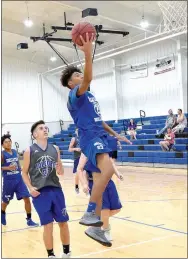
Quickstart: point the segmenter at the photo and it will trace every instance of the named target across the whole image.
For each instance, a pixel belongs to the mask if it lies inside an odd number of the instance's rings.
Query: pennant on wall
[[[131,65],[130,68],[130,73],[131,71],[130,78],[133,79],[134,79],[146,77],[148,76],[148,67],[147,63],[141,63],[143,64],[135,65]]]
[[[175,69],[175,61],[174,54],[172,54],[170,55],[156,60],[155,65],[154,71],[154,75],[156,75],[164,73]]]

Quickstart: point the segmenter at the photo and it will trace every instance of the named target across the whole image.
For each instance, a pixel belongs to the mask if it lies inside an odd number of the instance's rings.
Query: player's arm
[[[92,43],[94,39],[94,38],[93,34],[90,40],[89,37],[88,33],[86,33],[86,42],[80,34],[80,37],[83,44],[83,46],[78,47],[83,51],[85,56],[85,60],[84,75],[83,80],[80,86],[77,91],[77,96],[81,96],[82,95],[87,91],[88,91],[89,86],[92,80],[92,47]]]
[[[63,175],[64,173],[64,168],[61,160],[59,147],[55,145],[53,146],[55,147],[57,151],[58,157],[56,168],[56,170],[58,174],[59,175]]]
[[[106,122],[102,121],[102,124],[105,131],[107,131],[110,135],[114,135],[113,136],[118,138],[119,135],[109,126]]]
[[[119,141],[123,141],[129,144],[131,144],[133,143],[129,141],[125,136],[121,136],[114,131],[108,124],[103,121],[102,123],[103,127],[105,130],[106,131],[110,134],[117,138]]]
[[[88,183],[86,172],[84,169],[82,172],[80,170],[79,175],[79,179],[82,185],[83,186]]]
[[[9,170],[9,166],[3,166],[4,162],[3,152],[1,155],[1,166],[2,164],[1,169],[2,171],[7,170]]]
[[[114,173],[117,177],[118,179],[123,180],[123,176],[122,175],[118,170],[113,160],[111,158],[113,169],[114,167]]]
[[[122,149],[122,146],[120,141],[117,141],[117,144],[120,150]]]
[[[30,192],[33,197],[37,197],[40,193],[41,192],[38,192],[36,187],[32,186],[30,178],[28,174],[30,163],[30,148],[28,148],[24,153],[23,158],[23,162],[22,177],[24,182],[28,188]]]
[[[2,171],[7,170],[9,170],[9,166],[3,166],[4,162],[3,152],[1,155],[1,169]]]
[[[80,171],[78,175],[79,175],[79,179],[81,183],[83,191],[83,192],[87,194],[89,191],[88,180],[86,171],[84,170],[85,171]]]
[[[4,162],[4,157],[2,152],[1,157],[1,166],[2,164],[1,169],[2,171],[15,170],[16,168],[16,166],[14,165],[7,166],[3,166]]]

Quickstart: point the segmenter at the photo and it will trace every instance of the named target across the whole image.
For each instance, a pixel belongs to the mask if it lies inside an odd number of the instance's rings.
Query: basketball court
[[[30,131],[32,124],[39,120],[44,120],[49,130],[48,143],[58,146],[65,169],[65,174],[60,180],[65,196],[67,209],[70,218],[69,222],[72,258],[187,258],[187,176],[188,126],[176,135],[171,152],[162,152],[159,138],[155,135],[164,127],[169,109],[173,109],[173,114],[178,118],[177,111],[181,109],[188,119],[187,102],[187,1],[33,1],[2,1],[2,62],[3,66],[2,95],[2,135],[10,133],[13,146],[22,157],[25,149],[35,142]],[[89,197],[83,193],[80,185],[80,194],[76,196],[75,189],[74,176],[72,172],[73,152],[69,152],[70,141],[75,135],[76,127],[67,108],[69,90],[60,83],[62,72],[67,65],[74,65],[82,70],[85,62],[83,53],[76,44],[80,43],[79,34],[84,35],[89,29],[89,37],[94,31],[96,38],[92,46],[93,77],[88,89],[95,97],[89,102],[93,102],[95,113],[117,133],[130,139],[127,128],[132,117],[137,123],[136,133],[137,139],[133,139],[131,145],[122,144],[122,149],[117,151],[117,165],[124,178],[124,182],[113,177],[123,207],[119,213],[110,219],[111,233],[113,239],[111,248],[103,246],[84,235],[86,228],[78,223],[87,208]],[[15,197],[7,208],[7,225],[2,227],[2,258],[47,258],[47,252],[43,243],[43,226],[32,228],[27,226],[23,201],[17,201]],[[54,222],[54,251],[57,258],[62,250],[58,224]],[[32,219],[39,224],[38,214],[32,206]]]
[[[69,224],[71,237],[72,258],[174,258],[186,258],[187,254],[187,174],[186,170],[180,169],[159,169],[124,167],[119,167],[124,177],[124,181],[121,182],[115,178],[115,182],[118,190],[123,207],[120,213],[110,220],[112,230],[111,232],[114,240],[111,248],[106,248],[90,239],[84,234],[85,228],[78,223],[87,206],[88,199],[82,192],[78,197],[74,192],[74,182],[71,168],[66,168],[65,173],[65,177],[61,181],[67,201],[67,207],[70,218]],[[42,244],[42,227],[32,229],[27,227],[25,223],[25,213],[23,209],[23,202],[18,202],[14,199],[7,211],[7,226],[2,228],[2,254],[3,258],[46,258],[46,252]],[[54,249],[57,257],[60,251],[59,230],[58,225],[54,225],[55,240],[54,245]],[[35,211],[33,210],[33,218],[37,223],[39,220]]]

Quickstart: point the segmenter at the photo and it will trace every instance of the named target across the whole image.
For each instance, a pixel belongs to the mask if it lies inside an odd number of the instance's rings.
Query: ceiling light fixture
[[[58,59],[54,56],[52,56],[50,59],[50,61],[54,62]]]
[[[33,22],[34,21],[30,20],[28,7],[27,2],[26,0],[25,5],[26,3],[28,17],[24,22],[24,25],[29,28],[33,26]]]
[[[148,21],[144,20],[144,19],[143,17],[141,23],[140,21],[140,26],[143,28],[147,28],[149,25]]]
[[[33,24],[32,20],[28,19],[30,18],[28,17],[29,18],[24,21],[24,25],[29,28],[33,26]]]
[[[140,26],[144,29],[148,27],[149,25],[148,21],[146,19],[145,21],[144,12],[144,4],[143,7],[143,12],[142,19],[140,23]]]

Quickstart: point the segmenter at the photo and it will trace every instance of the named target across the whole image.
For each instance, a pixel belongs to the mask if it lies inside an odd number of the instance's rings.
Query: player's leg
[[[77,173],[75,173],[75,191],[78,195],[79,193],[79,177]]]
[[[83,173],[84,169],[85,166],[88,160],[88,159],[82,152],[81,155],[79,159],[79,162],[77,166],[77,173],[78,175],[82,173]]]
[[[7,202],[2,202],[2,204],[1,209],[2,207],[1,212],[1,223],[2,225],[6,225],[7,224],[6,219],[6,209],[9,203],[10,202],[5,203]]]
[[[111,155],[110,153],[110,157],[114,170],[116,175],[119,175],[120,173],[118,170],[116,165],[115,162],[117,158],[117,151],[114,151],[114,153],[113,151]]]
[[[109,181],[112,177],[115,171],[113,165],[109,156],[108,153],[103,153],[105,154],[97,154],[96,158],[97,162],[97,167],[101,170],[100,179],[97,180],[99,181],[95,181],[94,184],[91,195],[90,202],[99,202],[106,187]]]
[[[53,258],[54,257],[55,259],[55,256],[53,248],[53,223],[51,223],[53,222],[49,223],[45,225],[44,224],[43,239],[45,245],[46,251],[47,249],[48,256],[49,258]]]
[[[27,219],[27,225],[32,227],[36,227],[40,225],[36,223],[32,220],[31,205],[31,203],[29,198],[28,197],[24,197],[23,199],[24,201],[26,214],[27,216],[26,221]]]
[[[99,227],[94,227],[90,226],[85,232],[86,235],[99,243],[105,246],[110,247],[112,245],[110,241],[106,238],[104,230],[103,230]],[[89,184],[89,188],[90,196],[93,186],[93,182],[97,180],[99,178],[100,180],[100,174],[99,172],[97,173],[92,173],[93,177],[93,178],[92,182],[90,179]],[[99,214],[101,214],[101,210],[102,202],[101,200],[101,204],[100,208],[96,208],[96,215],[99,211]]]
[[[24,201],[25,208],[26,214],[27,218],[26,216],[27,224],[28,226],[35,227],[39,226],[40,225],[36,223],[32,220],[31,209],[31,203],[29,198],[30,196],[29,192],[24,182],[23,181],[22,177],[21,180],[17,183],[15,191],[17,198],[17,200],[19,200],[23,199]]]
[[[98,211],[101,206],[101,201],[103,192],[105,189],[109,181],[114,173],[114,169],[108,153],[110,152],[110,149],[108,148],[108,144],[105,138],[94,138],[87,146],[85,152],[86,157],[88,157],[88,159],[96,168],[96,166],[101,170],[98,170],[102,173],[100,175],[100,179],[94,181],[93,189],[92,190],[91,195],[88,206],[87,211],[82,218],[79,223],[86,226],[94,226],[101,227],[103,223],[100,220],[98,216],[99,216],[100,212],[98,212]],[[97,211],[98,217],[96,214],[96,208],[97,206]]]
[[[12,181],[6,180],[4,179],[3,183],[2,200],[1,219],[1,223],[2,225],[6,225],[7,224],[6,217],[6,209],[10,201],[11,200],[13,199],[15,187],[15,183]]]
[[[118,210],[111,210],[110,213],[110,217],[111,217],[117,214],[122,210],[120,209],[116,209]]]
[[[34,198],[33,196],[33,204],[37,212],[40,219],[40,222],[43,227],[43,239],[45,247],[47,251],[48,257],[55,257],[53,247],[53,215],[51,210],[52,204],[52,193],[50,189],[50,187],[46,187],[41,190],[40,191],[40,195]]]
[[[122,207],[116,187],[113,181],[111,180],[108,184],[106,190],[105,188],[105,192],[103,194],[103,202],[101,214],[101,218],[103,222],[103,229],[105,232],[105,237],[110,241],[112,241],[113,240],[111,236],[111,228],[109,222],[109,218],[114,215],[118,213]]]
[[[53,216],[56,222],[58,222],[60,230],[60,236],[62,244],[62,248],[63,252],[61,252],[60,257],[63,258],[70,258],[71,254],[70,249],[70,236],[68,224],[69,217],[66,209],[65,198],[63,192],[61,188],[53,188],[53,203],[52,210]]]
[[[79,163],[79,159],[81,158],[78,158],[74,160],[73,172],[74,176],[75,184],[75,191],[78,195],[79,193],[79,177],[77,172],[77,168]]]
[[[60,237],[62,244],[63,249],[63,253],[60,255],[62,259],[63,258],[69,258],[71,257],[70,246],[70,236],[68,224],[67,222],[59,222],[58,225],[59,223],[60,233]]]

